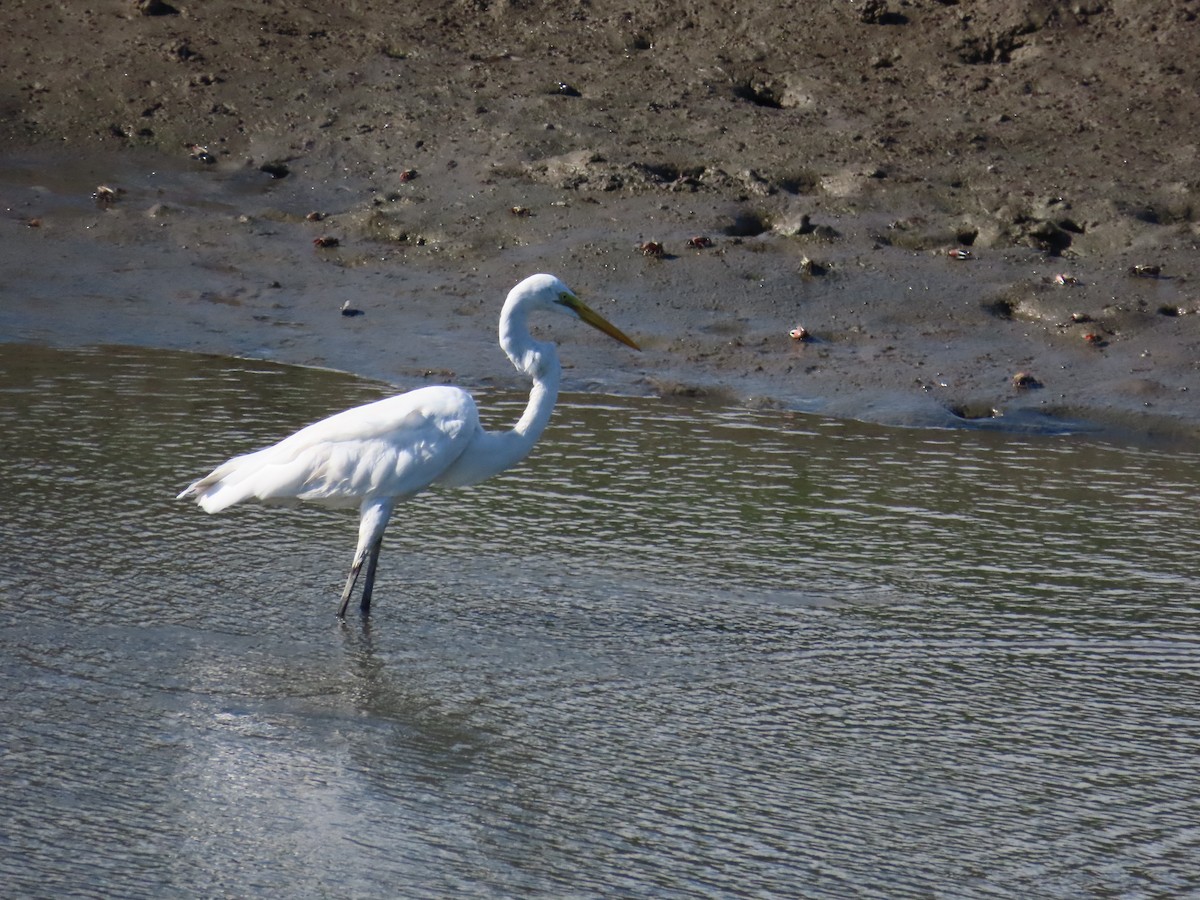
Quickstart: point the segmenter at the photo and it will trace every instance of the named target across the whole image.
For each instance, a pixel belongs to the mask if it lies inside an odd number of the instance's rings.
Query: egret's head
[[[531,305],[564,311],[591,326],[634,349],[641,350],[636,343],[581,300],[557,277],[545,274],[531,276],[520,283],[514,290],[514,294],[519,293],[529,298]]]

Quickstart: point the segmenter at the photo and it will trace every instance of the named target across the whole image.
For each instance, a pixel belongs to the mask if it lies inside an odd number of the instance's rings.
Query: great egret
[[[367,567],[360,607],[368,613],[382,537],[395,503],[436,484],[454,487],[478,483],[519,463],[530,451],[549,421],[560,384],[561,368],[554,343],[536,341],[528,331],[528,314],[545,309],[568,313],[636,350],[636,343],[586,305],[557,277],[540,273],[526,278],[509,292],[499,318],[499,343],[515,367],[534,381],[524,415],[510,432],[487,432],[481,426],[475,402],[468,392],[453,386],[426,387],[343,411],[306,427],[271,447],[232,458],[181,492],[177,499],[192,498],[210,514],[250,498],[270,502],[310,501],[333,507],[360,507],[359,536],[355,555],[342,593],[338,616],[343,618],[364,561]]]

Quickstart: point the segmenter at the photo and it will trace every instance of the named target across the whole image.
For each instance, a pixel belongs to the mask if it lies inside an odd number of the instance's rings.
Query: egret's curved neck
[[[561,378],[561,367],[554,344],[535,341],[527,329],[525,311],[519,307],[513,309],[507,303],[500,322],[500,344],[516,368],[533,380],[528,403],[520,419],[513,429],[499,432],[478,432],[474,439],[453,466],[438,479],[441,483],[451,486],[474,484],[512,467],[526,457],[547,426],[556,402]]]
[[[539,358],[548,351],[554,356],[554,345],[536,341],[529,331],[527,311],[510,295],[503,308],[499,322],[499,344],[515,367],[520,371],[536,379]]]
[[[514,462],[526,455],[545,429],[556,402],[561,378],[561,367],[555,346],[551,343],[536,341],[529,332],[525,310],[513,304],[507,304],[500,320],[499,342],[514,367],[531,378],[533,382],[528,403],[522,417],[512,431],[509,442],[520,449],[520,454]]]

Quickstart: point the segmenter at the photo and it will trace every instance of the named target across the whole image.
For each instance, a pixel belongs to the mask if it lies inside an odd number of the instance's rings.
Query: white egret
[[[489,432],[482,428],[474,400],[468,392],[453,386],[426,387],[343,411],[304,428],[272,446],[231,459],[181,492],[178,499],[193,498],[206,512],[215,513],[244,500],[286,503],[299,500],[337,507],[360,507],[360,524],[356,552],[341,597],[338,616],[343,618],[364,562],[367,567],[360,607],[368,613],[383,534],[396,502],[409,498],[432,485],[459,486],[474,484],[514,466],[528,454],[549,421],[559,390],[561,367],[554,343],[535,341],[528,329],[528,314],[546,309],[568,313],[636,350],[636,343],[581,301],[564,283],[552,275],[540,274],[527,277],[509,292],[499,318],[499,343],[515,367],[534,381],[528,404],[516,426],[511,431]]]

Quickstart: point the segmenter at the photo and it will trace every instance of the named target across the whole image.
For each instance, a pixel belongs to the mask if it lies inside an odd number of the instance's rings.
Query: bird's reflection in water
[[[341,626],[347,682],[344,694],[358,716],[346,724],[345,736],[354,766],[387,793],[403,790],[414,778],[419,781],[440,780],[475,771],[481,764],[480,756],[495,744],[495,730],[481,725],[477,699],[443,692],[450,684],[441,682],[430,670],[431,660],[386,646],[373,633],[369,619],[364,617],[358,624]]]

